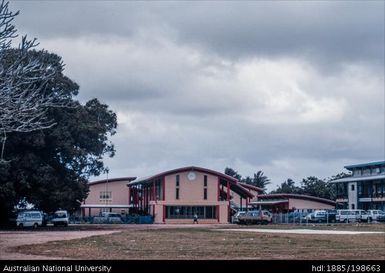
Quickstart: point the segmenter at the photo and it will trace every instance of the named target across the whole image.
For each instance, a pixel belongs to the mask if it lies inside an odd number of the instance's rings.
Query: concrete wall
[[[354,205],[354,209],[358,209],[357,204],[358,195],[357,182],[349,182],[348,185],[348,199],[349,209],[353,209],[353,205]],[[354,186],[354,191],[352,190],[352,186]]]
[[[90,191],[88,196],[83,204],[94,205],[101,205],[106,203],[100,199],[100,192],[105,191],[112,191],[112,200],[107,204],[118,205],[129,205],[129,190],[127,186],[126,186],[129,181],[115,181],[106,183],[91,184],[89,187]],[[99,215],[100,208],[91,208],[91,216],[95,216]],[[123,209],[127,214],[128,210],[126,209],[117,208],[110,211],[114,212],[121,213]],[[89,216],[89,208],[84,208],[85,216]]]

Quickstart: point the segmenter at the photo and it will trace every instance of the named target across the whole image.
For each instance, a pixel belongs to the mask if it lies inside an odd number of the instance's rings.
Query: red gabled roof
[[[115,182],[129,181],[129,182],[134,180],[137,178],[135,177],[122,177],[120,178],[115,178],[99,180],[90,182],[87,184],[92,185],[106,183],[108,180],[108,183]]]
[[[238,181],[237,179],[222,173],[212,170],[200,167],[192,166],[188,166],[190,167],[184,167],[171,170],[163,172],[158,174],[143,178],[139,178],[134,181],[130,182],[129,185],[139,184],[146,181],[152,180],[158,177],[164,176],[176,173],[191,171],[198,171],[207,173],[215,175],[223,178],[230,181],[237,183]]]
[[[249,189],[259,192],[263,193],[261,192],[265,191],[261,188],[257,187],[253,185],[248,184],[243,182],[239,182],[240,185],[245,188]]]
[[[317,197],[307,195],[299,194],[282,193],[280,194],[272,194],[258,195],[258,200],[263,199],[278,199],[287,198],[287,199],[291,198],[296,199],[300,199],[314,201],[328,204],[333,205],[337,204],[336,203],[335,201],[328,199]]]

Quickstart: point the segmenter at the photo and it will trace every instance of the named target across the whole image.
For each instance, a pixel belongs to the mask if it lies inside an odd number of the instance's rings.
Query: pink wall
[[[84,204],[93,205],[99,205],[106,204],[100,198],[100,192],[105,191],[112,191],[112,199],[110,204],[115,205],[128,205],[129,199],[129,190],[127,186],[128,180],[126,181],[116,181],[112,182],[104,183],[93,184],[89,185],[90,192],[88,196],[84,202]],[[99,214],[101,208],[91,208],[91,215],[94,216]],[[127,214],[128,210],[126,209],[119,208],[115,208],[111,211],[121,213],[123,209]],[[87,217],[89,213],[89,209],[85,207],[84,212]]]
[[[179,200],[183,201],[183,203],[195,202],[204,201],[218,201],[218,178],[219,177],[195,171],[196,177],[194,181],[189,181],[187,177],[188,172],[176,173],[165,177],[165,184],[166,189],[165,196],[166,201],[179,201],[175,199],[176,195],[176,175],[180,175],[179,192]],[[204,175],[207,175],[207,200],[203,200],[204,192]]]
[[[150,201],[150,204],[155,205],[155,223],[192,223],[192,219],[164,219],[163,215],[164,213],[164,206],[169,205],[180,205],[203,206],[218,206],[219,219],[199,219],[199,223],[228,223],[228,201],[218,201],[218,178],[217,176],[197,171],[194,171],[196,178],[192,181],[188,180],[187,176],[189,172],[174,173],[165,177],[165,201]],[[179,175],[179,200],[176,199],[176,175]],[[207,200],[204,199],[204,176],[207,175]]]
[[[295,208],[296,209],[334,209],[335,207],[335,206],[315,201],[305,200],[299,199],[289,198],[289,208],[291,209]]]

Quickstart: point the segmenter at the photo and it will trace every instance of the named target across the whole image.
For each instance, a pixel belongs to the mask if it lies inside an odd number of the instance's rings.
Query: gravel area
[[[17,259],[21,260],[42,259],[64,259],[60,257],[55,257],[32,255],[21,254],[21,253],[10,252],[8,248],[24,245],[28,245],[48,242],[53,241],[67,240],[78,239],[98,235],[102,235],[116,233],[122,231],[117,229],[118,230],[107,230],[75,231],[0,231],[0,259],[5,260],[12,260]]]

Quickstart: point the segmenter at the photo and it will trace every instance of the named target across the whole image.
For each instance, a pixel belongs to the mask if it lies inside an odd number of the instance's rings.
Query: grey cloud
[[[310,59],[319,64],[326,70],[340,63],[362,61],[381,65],[383,57],[384,15],[384,1],[362,2],[258,2],[185,2],[181,3],[167,2],[156,3],[152,2],[122,2],[90,1],[73,3],[69,2],[32,1],[34,2],[14,2],[13,6],[24,11],[17,22],[23,29],[40,37],[66,36],[70,37],[96,35],[108,39],[113,35],[129,37],[145,29],[155,29],[181,42],[204,48],[215,54],[232,59],[247,58],[251,56],[262,56],[279,57],[288,55]]]
[[[22,11],[16,22],[21,30],[39,38],[43,47],[62,56],[66,65],[66,74],[80,84],[80,97],[82,101],[95,97],[109,104],[120,115],[118,133],[112,139],[117,149],[116,158],[106,159],[112,176],[145,175],[185,165],[198,165],[222,171],[226,166],[237,168],[245,176],[262,169],[277,184],[289,177],[298,179],[308,175],[329,176],[342,170],[345,164],[379,160],[384,158],[384,63],[384,2],[259,2],[165,2],[79,1],[75,2],[59,1],[14,1],[11,6]]]

